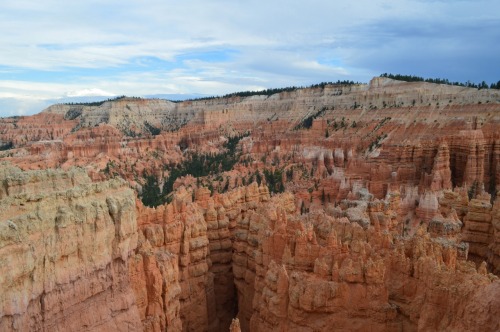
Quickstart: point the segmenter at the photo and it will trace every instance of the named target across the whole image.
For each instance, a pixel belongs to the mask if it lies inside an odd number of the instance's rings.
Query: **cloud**
[[[340,1],[311,0],[307,2],[277,0],[272,2],[215,0],[210,2],[198,0],[182,1],[150,0],[143,2],[129,0],[89,1],[69,1],[62,5],[56,0],[47,0],[42,3],[32,0],[19,0],[0,3],[0,42],[2,46],[0,53],[0,115],[37,112],[47,102],[72,95],[83,96],[186,94],[223,94],[236,91],[295,85],[303,85],[340,79],[366,81],[383,72],[403,73],[452,79],[496,82],[500,77],[497,61],[500,56],[500,22],[497,14],[500,10],[500,2],[492,0],[463,1],[427,0],[358,0],[355,5]]]
[[[97,96],[116,96],[116,94],[102,90],[103,89],[93,88],[89,88],[80,90],[72,91],[66,93],[67,98],[68,97],[76,97]]]
[[[34,114],[47,107],[51,104],[49,101],[26,97],[24,98],[0,97],[0,114],[4,117],[26,115]]]
[[[431,77],[447,78],[463,82],[469,80],[476,82],[484,80],[491,82],[498,80],[500,72],[494,64],[496,58],[500,57],[500,45],[494,41],[500,40],[500,20],[495,19],[463,22],[452,21],[440,22],[424,19],[411,19],[413,20],[376,21],[369,25],[360,27],[359,35],[364,37],[352,42],[346,42],[345,58],[349,59],[348,66],[362,67],[375,69],[379,72],[393,72]]]

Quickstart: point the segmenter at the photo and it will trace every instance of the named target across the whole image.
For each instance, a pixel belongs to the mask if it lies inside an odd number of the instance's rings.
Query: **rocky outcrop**
[[[500,199],[497,198],[493,206],[492,211],[492,240],[488,247],[489,251],[488,252],[488,261],[490,265],[492,270],[496,275],[500,275]]]
[[[133,282],[136,297],[144,299],[139,305],[145,329],[153,331],[171,330],[196,331],[219,331],[228,329],[238,311],[232,263],[234,235],[237,222],[245,212],[255,210],[262,201],[270,197],[265,187],[259,188],[255,183],[248,187],[235,190],[227,195],[210,197],[210,192],[205,188],[197,189],[193,196],[182,188],[177,193],[172,203],[153,209],[144,207],[138,202],[140,237],[136,258]],[[161,264],[158,259],[161,255],[169,257],[179,266],[161,269],[153,279],[157,285],[152,290],[149,282],[148,271],[158,269]],[[150,255],[150,263],[146,269],[146,260]],[[141,278],[136,272],[140,272],[145,277]]]
[[[141,330],[141,321],[128,274],[129,261],[137,245],[137,230],[134,194],[123,181],[114,180],[93,185],[82,170],[73,170],[68,173],[57,171],[37,171],[25,173],[16,168],[2,164],[0,168],[0,182],[2,186],[0,212],[0,331],[32,331]]]
[[[345,214],[336,210],[299,215],[293,194],[284,194],[270,198],[267,188],[254,184],[212,197],[207,189],[201,187],[193,194],[180,187],[172,202],[154,209],[135,204],[130,190],[119,180],[92,184],[82,171],[74,170],[68,173],[53,171],[23,173],[5,164],[1,171],[5,190],[2,197],[3,224],[1,257],[11,263],[2,266],[17,266],[13,259],[20,259],[17,269],[4,269],[2,283],[2,330],[85,329],[103,330],[188,331],[217,331],[231,329],[236,331],[299,330],[323,330],[331,326],[349,330],[363,330],[367,325],[376,330],[495,330],[500,282],[483,267],[477,270],[466,261],[468,247],[451,239],[430,236],[422,227],[414,235],[405,238],[394,232],[399,227],[384,219],[398,209],[394,195],[388,197],[388,201],[369,207],[368,226],[341,216]],[[355,205],[345,202],[341,207],[345,212],[360,202]],[[75,188],[64,188],[68,182],[74,183]],[[471,211],[467,219],[474,219]]]
[[[345,169],[346,178],[362,178],[375,197],[382,198],[387,192],[387,183],[416,184],[437,190],[460,186],[483,185],[490,194],[498,185],[499,136],[496,127],[500,120],[495,115],[500,95],[497,90],[482,90],[426,83],[410,83],[394,81],[386,78],[376,78],[367,85],[340,86],[328,85],[322,88],[305,89],[268,96],[235,97],[173,103],[167,101],[127,98],[106,102],[98,106],[68,105],[56,105],[35,116],[0,120],[0,141],[13,144],[14,149],[2,155],[25,169],[77,165],[93,168],[96,172],[104,170],[108,163],[113,163],[119,175],[130,180],[145,169],[152,171],[156,167],[177,162],[182,159],[179,149],[194,148],[198,151],[214,152],[219,150],[215,143],[221,134],[228,135],[251,131],[254,138],[251,153],[258,155],[257,160],[267,153],[281,160],[302,155],[313,164],[313,175],[321,177],[332,174],[333,166]],[[312,129],[298,130],[303,121],[313,117]],[[308,151],[320,151],[312,160]]]
[[[35,116],[0,119],[0,157],[24,170],[54,168],[66,170],[27,172],[5,164],[0,165],[0,260],[7,264],[0,264],[0,330],[86,330],[205,331],[321,331],[331,329],[389,331],[441,330],[446,331],[498,330],[500,251],[500,204],[497,195],[500,183],[499,92],[417,82],[411,84],[377,77],[368,84],[330,85],[284,92],[270,96],[231,97],[179,102],[124,98],[95,106],[55,105]],[[151,208],[143,205],[139,199],[167,188]],[[174,181],[169,176],[193,172]]]
[[[488,292],[499,293],[500,281],[496,277],[484,275],[465,260],[464,247],[455,242],[439,238],[432,240],[422,227],[412,238],[400,238],[372,227],[366,230],[355,223],[322,215],[299,218],[290,215],[275,207],[281,214],[275,222],[263,219],[259,231],[261,241],[257,247],[253,304],[253,314],[250,320],[250,331],[295,330],[322,331],[332,326],[351,331],[364,330],[368,325],[373,330],[385,331],[414,330],[461,330],[472,331],[478,328],[492,331],[498,328],[498,323],[487,314],[476,316],[477,307],[490,313],[498,310],[498,300]],[[449,319],[463,315],[464,319]],[[483,300],[479,294],[486,296]]]
[[[241,332],[239,320],[236,318],[237,319],[233,319],[231,324],[230,327],[230,332]]]
[[[490,202],[490,195],[486,194],[473,199],[469,203],[468,212],[464,219],[463,240],[469,243],[469,253],[479,262],[485,260],[486,262],[488,255],[488,247],[492,242],[493,229],[492,226],[492,205]]]

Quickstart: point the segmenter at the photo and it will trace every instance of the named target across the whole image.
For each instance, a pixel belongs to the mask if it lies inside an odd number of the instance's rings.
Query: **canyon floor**
[[[403,82],[377,76],[367,84],[328,84],[265,95],[237,96],[178,102],[154,99],[123,98],[92,105],[54,105],[35,115],[0,119],[0,331],[476,331],[500,331],[500,90],[471,88],[420,82]]]

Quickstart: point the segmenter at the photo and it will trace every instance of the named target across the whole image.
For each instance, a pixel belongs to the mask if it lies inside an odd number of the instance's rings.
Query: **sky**
[[[92,98],[103,99],[120,95],[145,97],[164,96],[174,99],[197,96],[226,94],[232,92],[291,86],[305,86],[326,81],[349,80],[365,82],[383,73],[408,74],[431,78],[447,78],[451,80],[494,83],[500,80],[500,0],[359,0],[355,1],[319,0],[298,1],[294,0],[176,0],[77,0],[0,0],[0,117],[35,114],[54,103]]]

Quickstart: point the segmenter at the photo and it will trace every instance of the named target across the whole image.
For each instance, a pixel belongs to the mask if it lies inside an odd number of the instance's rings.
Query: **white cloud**
[[[80,90],[72,91],[66,93],[66,97],[75,97],[96,96],[116,96],[116,94],[97,88],[88,88]]]
[[[221,94],[241,90],[292,85],[305,85],[327,80],[347,79],[366,81],[373,75],[394,71],[417,74],[438,72],[433,76],[478,80],[471,73],[490,81],[496,81],[500,78],[495,59],[500,58],[500,25],[498,17],[500,2],[492,0],[471,1],[395,0],[360,0],[356,2],[314,0],[306,1],[245,1],[223,0],[205,1],[133,0],[83,1],[69,0],[62,3],[57,0],[19,0],[0,2],[0,90],[9,111],[0,105],[0,115],[10,114],[13,100],[19,100],[20,110],[33,113],[37,104],[32,100],[45,101],[71,95],[137,95],[179,93]],[[205,52],[234,50],[228,59],[209,60]],[[148,63],[144,58],[158,59],[158,63]],[[446,69],[449,63],[454,63],[453,70]],[[191,57],[181,58],[188,53]]]

